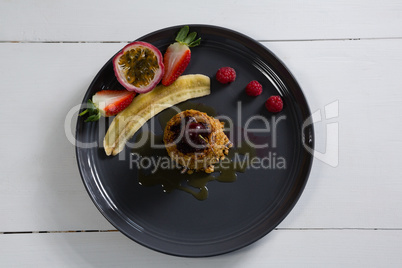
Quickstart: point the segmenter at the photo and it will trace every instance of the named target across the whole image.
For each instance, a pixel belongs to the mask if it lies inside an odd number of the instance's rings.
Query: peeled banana
[[[210,77],[199,74],[181,75],[175,82],[168,86],[159,85],[150,92],[138,95],[127,108],[118,114],[113,120],[105,136],[103,144],[106,155],[116,155],[122,151],[127,141],[151,118],[163,110],[174,105],[192,98],[201,97],[210,94]]]

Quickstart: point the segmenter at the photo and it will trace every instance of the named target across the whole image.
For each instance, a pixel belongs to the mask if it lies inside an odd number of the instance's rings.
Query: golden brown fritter
[[[195,110],[186,110],[176,115],[170,119],[166,126],[163,139],[168,153],[171,158],[179,164],[184,167],[184,171],[191,173],[194,171],[204,171],[209,174],[215,170],[213,164],[224,158],[228,153],[229,148],[233,145],[223,131],[224,123],[220,122],[219,120],[209,116],[205,113]],[[200,138],[204,143],[196,149],[192,148],[183,150],[179,143],[183,141],[183,135],[182,128],[188,125],[188,121],[196,122],[203,125],[208,130]]]

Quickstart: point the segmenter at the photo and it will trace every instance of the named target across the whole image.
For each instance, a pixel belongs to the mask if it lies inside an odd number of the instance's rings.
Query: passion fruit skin
[[[145,93],[151,91],[161,80],[164,74],[164,70],[163,57],[160,51],[156,47],[149,43],[140,41],[135,41],[125,46],[113,59],[113,67],[115,75],[120,84],[125,87],[129,91],[134,91],[138,93]],[[120,63],[121,58],[128,52],[131,50],[138,50],[142,48],[145,49],[149,49],[155,55],[157,62],[158,68],[154,68],[153,72],[153,76],[150,81],[146,81],[141,85],[134,85],[127,80],[126,74],[127,70]],[[143,70],[136,70],[142,74]],[[144,77],[144,82],[146,79],[150,77]],[[144,71],[147,71],[146,68]],[[146,74],[143,75],[146,76]]]

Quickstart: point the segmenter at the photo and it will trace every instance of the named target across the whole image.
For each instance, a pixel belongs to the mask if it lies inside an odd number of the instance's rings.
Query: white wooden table
[[[0,0],[0,131],[1,164],[0,187],[0,267],[110,267],[114,265],[132,267],[284,267],[402,267],[402,172],[400,166],[402,143],[402,2],[395,0],[374,1],[358,0],[329,2],[319,1],[234,1],[124,1],[51,1],[47,0],[25,1]],[[74,146],[68,138],[64,125],[69,110],[80,103],[92,79],[107,60],[126,43],[152,31],[179,24],[212,24],[233,29],[256,39],[272,51],[287,65],[302,87],[312,111],[322,111],[323,120],[315,125],[317,150],[324,153],[327,142],[326,127],[328,122],[339,127],[338,148],[334,151],[339,162],[332,166],[315,159],[306,189],[290,215],[271,233],[250,246],[226,255],[197,259],[174,257],[152,251],[130,240],[109,224],[92,203],[81,180],[76,163]],[[324,119],[325,106],[336,102],[340,111],[334,118]],[[73,117],[71,132],[76,122]]]

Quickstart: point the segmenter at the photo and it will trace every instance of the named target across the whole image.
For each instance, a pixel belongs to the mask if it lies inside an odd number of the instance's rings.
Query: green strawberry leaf
[[[189,35],[189,26],[183,26],[177,35],[175,41],[180,42],[178,43],[184,44],[190,47],[194,47],[199,45],[201,40],[201,38],[198,38],[196,41],[195,38],[197,37],[197,33],[195,32],[191,32]]]
[[[197,38],[199,39],[193,41],[188,44],[189,47],[194,47],[199,45],[201,41],[201,38]]]
[[[85,110],[78,115],[81,116],[82,116],[88,112],[88,109]]]
[[[177,35],[175,40],[178,42],[184,42],[184,41],[186,38],[189,31],[189,26],[184,26],[184,28],[183,26]]]
[[[79,116],[82,116],[88,113],[88,116],[84,122],[91,122],[100,120],[101,114],[98,109],[91,100],[88,100],[88,104],[87,102],[88,108],[79,114]]]
[[[94,114],[88,117],[85,121],[86,122],[94,122],[99,120],[101,116],[101,115],[99,112],[98,114]]]
[[[197,34],[196,32],[192,32],[185,38],[184,43],[189,44],[196,38]]]

